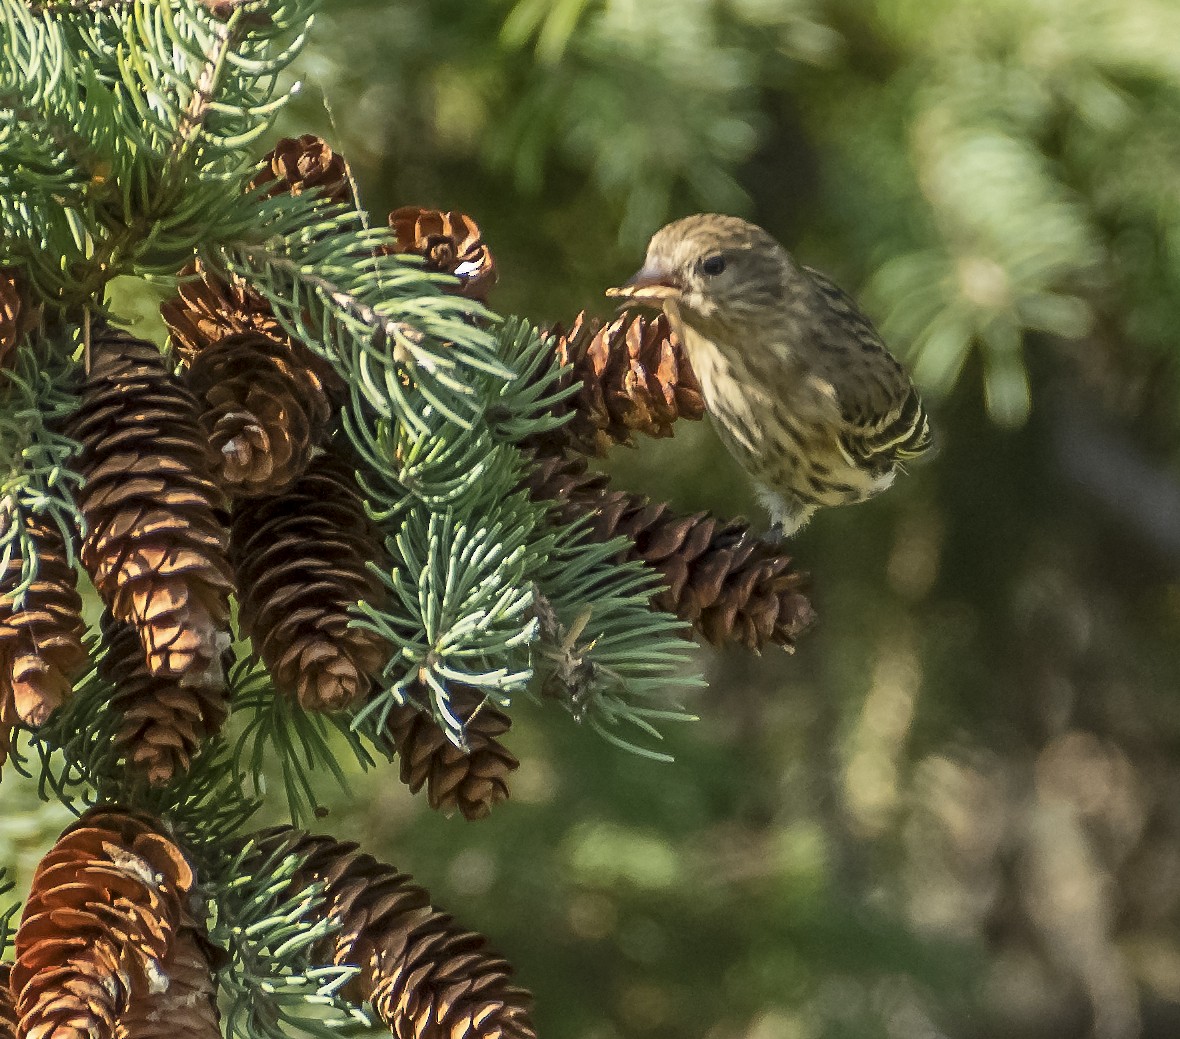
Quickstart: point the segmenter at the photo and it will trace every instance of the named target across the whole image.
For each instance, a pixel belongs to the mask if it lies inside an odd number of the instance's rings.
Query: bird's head
[[[768,308],[776,308],[782,301],[795,266],[789,254],[762,228],[736,217],[717,214],[701,214],[677,220],[658,231],[650,241],[643,267],[623,285],[609,290],[606,295],[632,302],[658,305],[674,304],[684,322],[703,331],[724,326],[735,329],[753,326],[764,319]]]

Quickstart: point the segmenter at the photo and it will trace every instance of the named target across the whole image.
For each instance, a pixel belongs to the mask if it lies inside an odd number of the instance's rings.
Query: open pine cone
[[[115,1039],[222,1039],[213,970],[208,953],[209,946],[195,927],[182,925],[175,933],[170,951],[162,963],[160,973],[167,983],[165,987],[157,986],[133,998],[119,1020]]]
[[[161,304],[161,314],[169,330],[172,347],[190,366],[201,351],[227,337],[249,332],[279,341],[286,339],[286,335],[266,300],[237,279],[224,280],[210,272],[197,260],[182,271],[177,295]]]
[[[356,844],[340,842],[331,837],[306,835],[284,827],[263,834],[262,852],[282,848],[307,859],[291,883],[301,890],[314,883],[323,886],[325,911],[342,924],[317,953],[321,962],[357,965],[360,969],[343,992],[349,998],[369,1003],[396,1039],[536,1039],[530,1016],[531,995],[509,983],[510,966],[488,951],[483,936],[460,929],[448,916],[431,907],[429,892],[412,882],[412,878],[358,851]]]
[[[250,332],[224,337],[196,354],[186,378],[201,407],[200,422],[218,460],[217,475],[222,486],[231,497],[273,495],[287,488],[308,466],[313,448],[322,440],[332,410],[321,380],[305,366],[290,344]]]
[[[252,180],[251,187],[271,185],[266,194],[271,197],[286,193],[298,195],[310,190],[318,190],[332,202],[349,202],[352,198],[347,165],[343,157],[320,138],[310,134],[305,134],[297,138],[282,138],[263,160],[263,168]]]
[[[116,329],[104,327],[92,337],[92,365],[77,412],[71,418],[68,432],[83,446],[77,465],[86,482],[78,497],[87,528],[80,555],[102,600],[116,617],[132,624],[140,636],[150,674],[187,685],[222,686],[221,652],[228,646],[229,596],[234,586],[226,554],[225,500],[212,478],[212,458],[207,439],[197,423],[197,402],[170,370],[156,346]]]
[[[6,759],[12,728],[17,722],[37,727],[72,693],[72,681],[86,666],[88,659],[82,639],[85,632],[75,574],[60,531],[52,524],[36,522],[29,525],[28,534],[36,549],[37,573],[18,608],[15,593],[22,580],[22,561],[18,552],[0,570],[0,764]]]
[[[180,851],[148,817],[113,807],[97,807],[87,812],[64,832],[38,866],[15,939],[16,962],[10,972],[22,1037],[114,1036],[118,1020],[135,998],[158,986],[184,914],[183,904],[193,884],[193,872]]]
[[[414,794],[426,786],[428,801],[432,809],[448,812],[458,809],[468,821],[484,818],[509,795],[508,778],[520,763],[498,740],[510,729],[511,720],[473,687],[457,687],[452,690],[452,709],[465,724],[466,750],[455,746],[438,723],[428,714],[409,704],[393,708],[385,730],[399,757],[401,779]]]
[[[622,534],[634,545],[628,557],[644,561],[663,575],[665,587],[654,599],[652,604],[685,619],[710,643],[737,642],[756,652],[771,643],[792,649],[795,639],[814,621],[814,611],[804,592],[807,577],[794,569],[785,544],[773,545],[753,534],[746,523],[721,521],[705,513],[679,515],[665,504],[651,502],[642,496],[610,489],[607,476],[588,472],[580,459],[542,458],[525,482],[533,499],[555,501],[555,516],[563,523],[589,517],[594,538],[605,541]]]
[[[106,613],[102,619],[101,627],[105,651],[98,664],[98,672],[114,689],[109,706],[123,718],[117,739],[129,770],[142,775],[153,785],[163,785],[188,769],[201,744],[220,730],[229,712],[225,687],[182,686],[168,676],[156,677],[149,673],[135,629]]]
[[[280,692],[297,696],[303,708],[332,711],[363,701],[392,648],[374,632],[351,626],[351,607],[358,601],[380,601],[386,589],[367,564],[384,556],[381,536],[367,516],[350,467],[334,455],[321,454],[290,489],[275,498],[240,501],[234,511],[231,550],[241,590],[240,626],[251,638]]]
[[[459,278],[461,284],[453,291],[468,298],[484,302],[497,279],[495,262],[490,249],[483,241],[478,226],[472,218],[458,211],[443,211],[410,206],[400,208],[389,214],[388,221],[396,239],[396,245],[389,251],[423,257],[427,270],[453,275]]]
[[[635,432],[657,438],[671,437],[676,419],[700,420],[705,412],[701,388],[682,345],[663,313],[653,318],[624,312],[606,324],[588,319],[583,311],[568,330],[557,324],[546,334],[560,364],[573,366],[564,376],[561,385],[578,385],[578,392],[559,406],[559,414],[574,413],[567,424],[544,435],[535,446],[550,451],[568,447],[586,454],[603,456],[612,444],[632,445]]]
[[[169,330],[173,348],[190,366],[205,348],[242,333],[254,333],[288,346],[293,364],[307,372],[336,402],[346,397],[346,387],[331,365],[302,344],[290,338],[265,298],[237,277],[227,277],[206,268],[200,261],[195,261],[182,270],[176,296],[161,304],[161,314]],[[333,202],[346,202],[353,199],[345,160],[318,137],[306,135],[296,139],[284,138],[263,161],[263,167],[250,186],[270,185],[266,193],[271,196],[287,192],[296,195],[316,188]]]

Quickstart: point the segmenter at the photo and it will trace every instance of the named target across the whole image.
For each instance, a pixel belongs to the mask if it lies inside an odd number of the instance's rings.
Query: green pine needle
[[[72,561],[77,515],[74,493],[82,478],[69,467],[79,448],[75,442],[57,431],[63,419],[72,412],[76,402],[70,388],[75,373],[66,365],[54,362],[44,344],[25,343],[18,348],[12,365],[0,383],[0,571],[4,571],[13,558],[21,559],[22,569],[21,583],[12,591],[17,609],[23,604],[24,595],[38,572],[36,544],[27,527],[32,520],[58,528],[69,557]]]
[[[364,770],[376,763],[343,715],[304,711],[293,697],[277,693],[262,663],[251,656],[235,664],[230,679],[233,712],[245,714],[247,720],[234,744],[232,756],[235,782],[262,795],[266,788],[265,774],[268,764],[277,759],[290,816],[295,825],[309,825],[316,819],[320,801],[318,774],[328,774],[343,792],[350,792],[349,778],[341,759],[344,747]]]
[[[229,961],[218,975],[223,998],[225,1035],[242,1039],[289,1039],[293,1036],[322,1039],[371,1025],[368,1015],[339,996],[340,991],[360,968],[316,963],[315,951],[340,925],[325,916],[322,888],[318,885],[292,885],[304,862],[281,846],[264,853],[254,841],[247,841],[236,854],[224,857],[212,867],[209,934],[212,941],[229,952]]]
[[[0,909],[0,958],[5,957],[10,943],[13,931],[12,923],[20,908],[20,903],[8,901],[7,896],[14,890],[14,884],[8,878],[6,869],[0,868],[0,899],[4,899],[5,904]]]

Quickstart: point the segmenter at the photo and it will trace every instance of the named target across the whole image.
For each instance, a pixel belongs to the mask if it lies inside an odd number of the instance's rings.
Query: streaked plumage
[[[932,446],[928,417],[908,376],[853,300],[825,276],[798,263],[764,230],[736,217],[705,213],[671,223],[652,237],[643,269],[611,295],[663,306],[686,349],[702,385],[706,406],[725,445],[752,477],[774,520],[788,535],[803,525],[819,507],[860,502],[888,488],[906,460],[918,457]]]

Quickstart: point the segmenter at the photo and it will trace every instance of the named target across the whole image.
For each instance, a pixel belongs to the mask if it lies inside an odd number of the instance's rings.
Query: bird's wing
[[[836,391],[845,425],[840,442],[852,461],[870,468],[890,469],[895,463],[923,455],[934,443],[928,417],[918,394],[900,363],[891,354],[874,326],[849,295],[822,273],[804,266],[832,320],[824,324],[828,350],[820,352],[829,359],[829,377]]]

